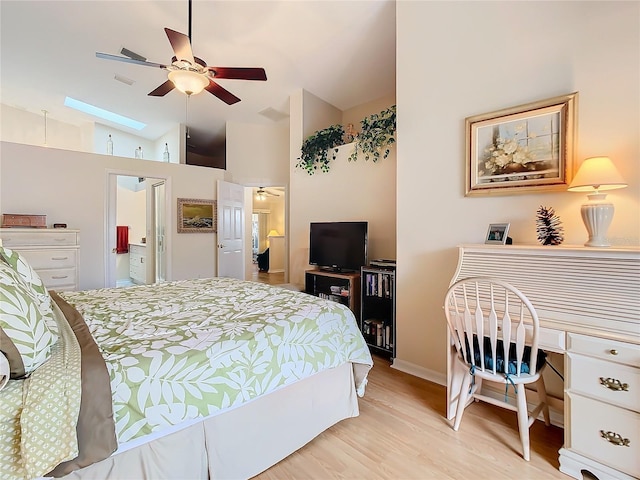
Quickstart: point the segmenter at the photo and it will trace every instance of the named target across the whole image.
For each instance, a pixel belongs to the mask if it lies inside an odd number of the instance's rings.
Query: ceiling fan
[[[276,197],[280,196],[279,194],[271,192],[267,190],[263,187],[259,187],[257,191],[256,190],[256,195],[259,200],[265,200],[268,196],[272,196]]]
[[[169,65],[149,62],[143,57],[125,48],[121,49],[122,56],[96,52],[96,57],[104,59],[120,61],[158,68],[168,71],[168,80],[147,95],[152,96],[164,96],[175,88],[189,96],[197,94],[204,89],[229,105],[237,103],[240,99],[217,83],[215,79],[232,79],[266,81],[267,77],[264,69],[259,67],[217,67],[207,66],[205,61],[193,55],[191,44],[192,0],[189,0],[189,36],[168,28],[164,29],[175,55],[173,56]]]

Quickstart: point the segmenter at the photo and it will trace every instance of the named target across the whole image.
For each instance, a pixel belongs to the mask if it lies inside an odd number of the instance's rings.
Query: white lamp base
[[[597,247],[607,247],[611,245],[607,240],[606,235],[614,214],[614,205],[610,203],[606,203],[599,199],[594,198],[594,202],[583,204],[581,208],[581,215],[589,236],[588,240],[584,246]],[[598,194],[604,198],[605,194]],[[590,199],[596,195],[589,195]]]

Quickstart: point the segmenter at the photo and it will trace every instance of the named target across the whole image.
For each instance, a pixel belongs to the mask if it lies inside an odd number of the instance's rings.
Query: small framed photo
[[[217,218],[216,200],[211,200],[189,199],[178,198],[177,202],[177,229],[178,233],[215,233],[217,230]]]
[[[510,224],[508,223],[501,223],[497,224],[490,224],[486,235],[485,244],[501,244],[503,245],[507,243],[508,235]]]
[[[466,196],[493,195],[505,195],[545,191],[565,191],[572,179],[573,169],[574,144],[576,135],[577,91],[571,94],[466,118]]]

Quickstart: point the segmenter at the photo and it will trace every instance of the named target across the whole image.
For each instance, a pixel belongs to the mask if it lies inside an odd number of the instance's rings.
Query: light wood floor
[[[252,278],[251,279],[252,281],[262,283],[273,285],[279,285],[285,283],[284,276],[284,272],[277,273],[259,272],[257,264],[253,264]]]
[[[531,428],[531,461],[527,462],[521,457],[516,414],[481,402],[468,406],[459,431],[455,432],[445,418],[445,388],[391,368],[387,360],[374,356],[374,366],[370,373],[365,395],[360,401],[360,416],[344,420],[321,434],[304,447],[255,478],[262,480],[305,479],[502,479],[571,479],[558,470],[558,451],[563,443],[563,430],[537,421]]]

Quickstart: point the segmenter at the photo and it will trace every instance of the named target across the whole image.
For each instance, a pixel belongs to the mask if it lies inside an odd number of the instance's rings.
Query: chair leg
[[[544,402],[543,411],[542,409],[546,427],[550,425],[550,421],[549,408],[545,385],[542,376],[540,376],[536,383],[536,388],[537,392],[540,402]]]
[[[471,383],[472,376],[467,373],[464,377],[462,383],[459,395],[458,396],[458,401],[454,423],[453,427],[454,431],[458,431],[462,418],[469,396],[469,390]]]
[[[525,385],[521,384],[517,388],[517,412],[518,424],[524,459],[528,462],[530,459],[529,425],[528,418],[529,420],[525,389]]]

